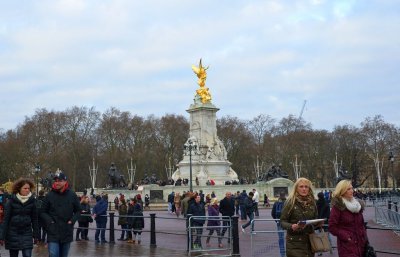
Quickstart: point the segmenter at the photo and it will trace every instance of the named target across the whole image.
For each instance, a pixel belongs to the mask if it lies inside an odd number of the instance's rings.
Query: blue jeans
[[[105,233],[106,229],[107,219],[103,219],[99,220],[96,220],[96,226],[97,228],[95,234],[95,241],[99,241],[99,235],[101,240],[101,241],[105,241]]]
[[[240,205],[240,212],[241,220],[246,220],[246,206],[244,205]]]
[[[67,257],[69,252],[70,246],[70,242],[65,243],[53,242],[48,242],[48,247],[49,257]]]
[[[279,246],[279,248],[281,257],[284,257],[285,255],[285,246],[284,231],[280,223],[281,222],[277,222],[277,226],[279,241],[278,240]]]
[[[254,218],[254,214],[252,211],[251,213],[247,213],[248,218],[249,216],[249,221],[241,227],[245,228],[248,227],[250,225],[252,225],[251,230],[252,232],[254,229],[254,221],[252,224],[252,222]]]
[[[27,248],[29,249],[24,249],[20,250],[22,252],[22,256],[25,257],[31,257],[32,252],[32,248]],[[9,250],[10,254],[10,257],[18,257],[19,251],[19,250]]]

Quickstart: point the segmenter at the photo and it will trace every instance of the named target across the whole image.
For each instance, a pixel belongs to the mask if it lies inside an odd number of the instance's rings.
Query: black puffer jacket
[[[17,195],[12,195],[11,199],[7,201],[5,208],[5,214],[3,226],[4,230],[0,237],[1,240],[5,240],[5,249],[11,249],[16,250],[29,249],[33,248],[33,238],[39,239],[38,230],[38,219],[36,206],[35,199],[32,195],[24,204],[15,196]]]
[[[43,202],[43,210],[40,217],[41,217],[46,225],[47,237],[47,242],[57,242],[64,243],[73,241],[73,226],[75,222],[79,219],[80,215],[80,203],[76,194],[71,190],[68,189],[61,193],[61,192],[53,190],[48,193],[45,198]],[[73,224],[67,224],[70,220]]]

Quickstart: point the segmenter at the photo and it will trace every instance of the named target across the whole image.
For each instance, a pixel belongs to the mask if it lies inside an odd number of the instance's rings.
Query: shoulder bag
[[[364,257],[377,257],[376,253],[374,249],[369,243],[369,242],[368,240],[365,246],[365,250]]]
[[[311,234],[309,234],[309,239],[311,246],[312,252],[314,253],[323,252],[327,252],[331,250],[331,247],[327,232],[326,234],[323,229],[320,229],[319,232],[315,232]]]

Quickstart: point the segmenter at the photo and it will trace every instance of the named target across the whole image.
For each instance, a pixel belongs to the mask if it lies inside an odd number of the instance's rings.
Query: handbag
[[[311,246],[312,252],[314,253],[323,252],[327,252],[331,250],[331,247],[328,235],[325,231],[321,229],[319,233],[315,232],[311,234],[309,234],[309,239]]]
[[[374,249],[369,243],[369,242],[368,240],[365,246],[365,250],[364,257],[377,257],[376,253]]]

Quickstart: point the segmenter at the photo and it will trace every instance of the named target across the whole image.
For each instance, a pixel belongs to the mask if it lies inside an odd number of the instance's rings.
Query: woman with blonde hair
[[[298,256],[307,257],[314,256],[309,240],[309,234],[311,234],[315,231],[311,225],[298,224],[301,221],[312,219],[316,219],[318,215],[311,181],[305,178],[298,178],[296,182],[294,183],[293,188],[284,204],[280,219],[281,225],[283,229],[287,230],[286,243],[286,256],[289,257],[300,257]]]
[[[367,234],[365,229],[363,216],[364,204],[358,200],[354,198],[353,193],[354,193],[351,181],[347,180],[341,180],[337,185],[333,193],[331,203],[332,207],[329,222],[329,232],[337,237],[337,241],[338,253],[340,257],[360,257],[364,256],[364,249],[367,242]]]

